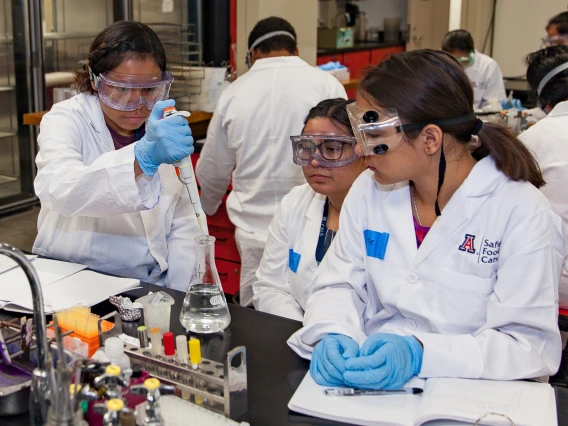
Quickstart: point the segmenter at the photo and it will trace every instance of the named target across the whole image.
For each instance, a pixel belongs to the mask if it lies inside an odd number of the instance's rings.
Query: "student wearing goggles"
[[[174,77],[167,71],[160,71],[153,74],[125,74],[114,71],[109,71],[96,75],[92,71],[89,66],[88,70],[90,78],[93,83],[101,101],[107,106],[114,109],[122,111],[133,111],[139,109],[142,105],[148,110],[152,110],[156,102],[168,99],[169,90]]]
[[[310,110],[301,136],[291,136],[294,163],[301,166],[307,183],[296,187],[284,197],[269,228],[269,235],[257,275],[257,281],[253,284],[254,306],[259,310],[301,321],[310,291],[310,284],[338,229],[340,212],[343,201],[353,182],[365,169],[364,160],[353,152],[356,144],[345,107],[349,102],[343,99],[330,99],[321,102]]]
[[[547,36],[541,39],[545,47],[556,45],[568,45],[568,12],[562,12],[550,19],[546,27]]]
[[[416,50],[393,55],[369,71],[359,83],[356,105],[347,107],[358,144],[356,150],[373,172],[363,172],[353,184],[340,210],[340,231],[319,267],[305,311],[303,326],[287,342],[300,356],[311,358],[310,373],[317,384],[368,389],[401,389],[411,378],[452,377],[495,380],[512,380],[554,374],[560,365],[561,341],[558,329],[558,283],[564,260],[562,223],[538,188],[545,182],[533,155],[506,126],[482,122],[472,113],[473,91],[467,73],[449,53],[431,50]]]
[[[157,34],[145,24],[132,21],[119,21],[104,29],[92,42],[86,67],[77,73],[76,80],[78,94],[72,98],[58,103],[43,117],[38,138],[39,150],[37,158],[38,171],[34,186],[41,203],[38,234],[32,251],[63,260],[85,264],[92,269],[137,279],[186,291],[193,268],[194,238],[200,233],[186,189],[179,183],[172,163],[193,153],[193,140],[187,120],[180,116],[163,118],[163,110],[176,102],[167,98],[173,77],[166,70],[166,54]]]

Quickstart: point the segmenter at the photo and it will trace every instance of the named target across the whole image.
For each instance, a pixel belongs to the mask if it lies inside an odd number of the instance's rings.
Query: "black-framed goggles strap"
[[[473,120],[477,118],[474,112],[468,114],[463,116],[446,119],[429,121],[430,122],[403,124],[396,127],[397,133],[404,132],[408,132],[422,129],[429,124],[433,124],[439,126],[439,127],[448,126],[465,123]]]

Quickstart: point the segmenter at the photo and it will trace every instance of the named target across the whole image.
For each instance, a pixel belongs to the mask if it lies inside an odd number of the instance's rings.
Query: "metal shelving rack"
[[[170,90],[170,97],[176,100],[176,107],[180,110],[190,110],[190,96],[196,94],[200,94],[202,89],[202,82],[204,78],[204,71],[202,59],[202,45],[197,40],[196,26],[192,24],[151,23],[147,23],[158,35],[166,51],[167,59],[167,69],[171,72],[174,77],[174,81]]]

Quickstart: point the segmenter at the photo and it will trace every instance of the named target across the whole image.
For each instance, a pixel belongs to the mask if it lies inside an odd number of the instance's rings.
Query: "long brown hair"
[[[403,123],[425,123],[464,116],[471,113],[474,100],[472,84],[458,62],[448,53],[426,49],[406,52],[392,56],[369,71],[359,85],[359,93],[373,104],[381,108],[396,108]],[[479,159],[489,155],[495,162],[497,169],[513,180],[526,180],[538,188],[546,184],[537,163],[530,152],[509,128],[491,123],[484,123],[478,134],[482,145],[473,152],[474,158]],[[440,125],[441,130],[463,144],[470,142],[478,120],[472,116],[472,120],[460,124]],[[409,141],[417,137],[421,130],[404,133]]]

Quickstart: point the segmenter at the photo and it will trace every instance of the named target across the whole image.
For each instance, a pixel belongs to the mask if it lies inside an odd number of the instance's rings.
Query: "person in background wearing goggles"
[[[526,59],[527,69],[527,80],[531,88],[537,92],[539,106],[547,113],[546,117],[519,135],[519,139],[526,144],[535,157],[546,180],[546,185],[540,188],[549,201],[553,209],[562,219],[564,224],[568,226],[568,158],[568,45],[556,45],[529,54]],[[559,303],[561,308],[568,308],[568,265],[564,266],[559,285]]]
[[[481,109],[489,103],[489,99],[495,98],[500,102],[506,98],[505,88],[502,73],[498,64],[493,58],[478,51],[474,47],[474,42],[472,36],[468,31],[460,29],[448,32],[445,36],[442,42],[442,50],[452,54],[462,66],[470,79],[473,86],[474,94],[474,109]]]
[[[558,282],[564,258],[562,223],[538,188],[545,183],[534,157],[507,127],[479,121],[472,111],[473,92],[467,76],[453,56],[441,51],[419,50],[394,55],[368,72],[359,85],[356,103],[347,107],[357,143],[356,149],[371,169],[357,178],[343,204],[338,235],[324,258],[306,305],[303,327],[287,341],[298,354],[311,359],[310,373],[319,385],[379,389],[400,389],[412,376],[507,380],[533,378],[555,374],[560,364],[561,342],[558,327]]]
[[[187,192],[176,176],[172,163],[193,153],[193,140],[186,118],[179,116],[162,119],[163,109],[176,103],[168,98],[172,77],[166,70],[166,55],[158,36],[147,25],[130,21],[121,21],[113,24],[102,31],[91,44],[86,68],[77,74],[76,81],[79,94],[68,100],[56,104],[42,119],[38,138],[39,150],[36,160],[38,171],[34,184],[41,206],[38,222],[38,233],[32,252],[50,257],[83,264],[93,269],[186,291],[193,268],[194,239],[200,232]]]
[[[556,45],[568,45],[568,12],[562,12],[550,19],[548,23],[546,28],[547,36],[542,38],[542,40],[544,47]]]
[[[324,100],[309,111],[301,136],[291,136],[294,163],[301,166],[307,183],[292,189],[283,199],[269,227],[269,235],[259,268],[256,274],[257,280],[253,285],[254,296],[253,301],[255,308],[262,311],[302,321],[306,302],[310,294],[310,284],[316,275],[318,268],[338,230],[340,212],[343,201],[353,182],[366,168],[363,159],[354,152],[356,143],[346,110],[347,100],[338,98]]]

